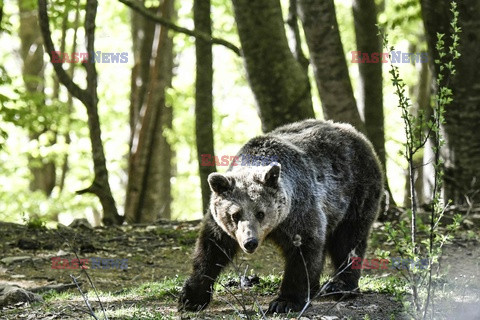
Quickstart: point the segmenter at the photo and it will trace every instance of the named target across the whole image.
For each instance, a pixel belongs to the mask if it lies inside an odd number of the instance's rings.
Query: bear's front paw
[[[304,302],[292,301],[280,298],[277,298],[270,303],[267,313],[280,313],[297,312],[301,311],[304,307],[306,303],[307,302]]]
[[[205,309],[208,305],[211,299],[212,294],[209,288],[206,289],[201,286],[197,286],[188,282],[184,286],[180,294],[178,309],[178,311],[192,311],[196,312]]]
[[[358,293],[358,288],[359,287],[354,284],[348,284],[340,280],[339,280],[327,282],[322,286],[323,289],[323,293],[327,296],[333,297],[334,299],[345,298],[350,298],[354,296]]]

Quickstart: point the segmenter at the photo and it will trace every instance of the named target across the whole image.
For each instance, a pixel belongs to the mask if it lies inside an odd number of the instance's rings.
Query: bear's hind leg
[[[365,254],[370,225],[365,225],[365,222],[353,220],[345,220],[339,224],[327,241],[327,249],[333,263],[335,270],[333,276],[334,280],[327,284],[324,290],[327,293],[350,291],[358,291],[358,283],[361,273],[361,269],[352,269],[351,257],[358,257],[363,258]],[[365,229],[359,228],[359,224],[362,224]]]

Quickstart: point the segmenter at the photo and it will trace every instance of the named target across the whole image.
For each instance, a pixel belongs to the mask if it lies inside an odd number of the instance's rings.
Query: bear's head
[[[269,166],[246,167],[242,166],[224,174],[216,173],[211,173],[208,178],[208,182],[212,191],[210,206],[211,214],[218,225],[239,244],[242,250],[248,253],[253,253],[259,246],[270,232],[278,226],[286,217],[290,209],[290,203],[282,180],[280,164],[276,163]]]

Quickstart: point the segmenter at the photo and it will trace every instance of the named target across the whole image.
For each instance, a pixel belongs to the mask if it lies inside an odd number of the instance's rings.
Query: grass
[[[396,297],[402,297],[408,292],[408,288],[407,284],[404,279],[397,275],[375,276],[365,275],[360,278],[359,285],[361,291],[366,292],[371,292],[387,294],[393,295]]]
[[[143,283],[135,287],[125,289],[115,292],[98,292],[106,309],[106,313],[109,319],[178,319],[178,314],[175,309],[177,298],[185,279],[180,277],[172,277],[159,282],[151,282]],[[228,307],[229,303],[236,311],[229,314],[216,315],[212,314],[209,318],[214,319],[246,319],[241,304],[232,296],[235,295],[246,308],[249,320],[262,319],[262,315],[254,303],[254,299],[258,299],[264,302],[277,293],[282,279],[281,274],[272,274],[260,277],[259,283],[251,287],[242,289],[238,287],[239,277],[233,272],[223,273],[215,286],[216,300],[215,305]],[[408,291],[404,282],[397,275],[377,276],[367,275],[361,278],[360,287],[362,291],[390,294],[401,297]],[[50,292],[43,295],[46,304],[38,306],[44,310],[53,311],[59,306],[69,304],[84,308],[84,303],[76,290],[62,293]],[[195,313],[185,313],[186,317],[193,319],[203,317]],[[97,305],[91,292],[89,298],[92,304]],[[268,319],[286,319],[280,316]],[[323,277],[321,281],[326,281],[328,277]],[[100,316],[100,309],[95,312]],[[289,314],[289,318],[296,314]]]
[[[174,277],[176,278],[166,279],[161,282],[148,282],[140,285],[140,286],[129,289],[125,294],[125,296],[141,297],[147,300],[174,299],[178,296],[184,281],[184,279],[179,277]]]

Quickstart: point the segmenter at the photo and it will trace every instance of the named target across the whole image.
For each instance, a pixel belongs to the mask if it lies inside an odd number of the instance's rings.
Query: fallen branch
[[[214,44],[221,45],[231,50],[239,56],[242,56],[240,48],[228,41],[220,38],[212,37],[206,33],[195,30],[193,30],[179,26],[170,21],[151,12],[142,4],[138,2],[130,0],[117,0],[147,18],[157,23],[174,31],[188,35],[208,42]]]
[[[62,292],[67,290],[71,288],[75,288],[76,286],[76,284],[54,284],[52,285],[48,285],[44,286],[36,287],[29,289],[32,292],[36,293],[40,293],[49,291]],[[80,285],[83,283],[77,283]]]

